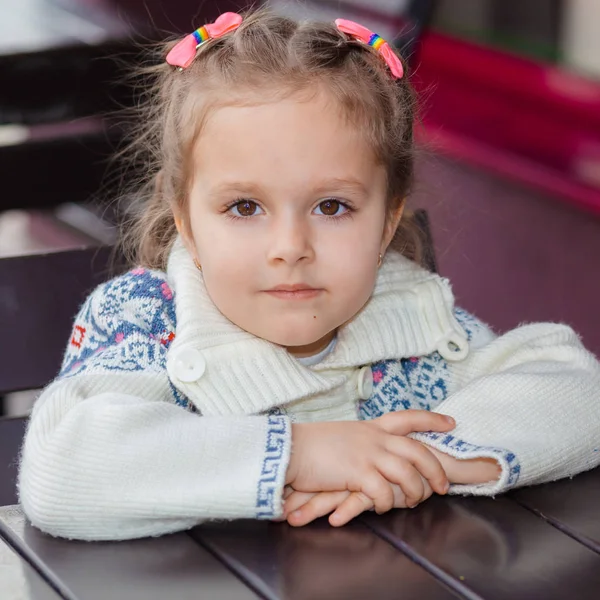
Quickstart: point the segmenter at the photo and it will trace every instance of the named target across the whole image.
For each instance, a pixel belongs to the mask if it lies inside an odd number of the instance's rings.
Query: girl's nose
[[[280,222],[274,225],[273,231],[269,241],[268,254],[269,262],[284,262],[292,265],[302,260],[312,260],[314,253],[310,229],[308,225],[298,220],[294,220],[287,223]]]

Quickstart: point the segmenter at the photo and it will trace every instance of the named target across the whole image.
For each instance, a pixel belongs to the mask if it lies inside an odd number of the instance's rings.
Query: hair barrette
[[[388,43],[378,34],[359,24],[349,20],[341,19],[336,19],[335,24],[339,30],[372,47],[382,55],[393,75],[397,79],[402,79],[404,70],[401,62]]]
[[[196,55],[196,51],[198,47],[208,40],[220,37],[227,33],[237,29],[242,22],[242,16],[236,13],[228,12],[221,15],[212,23],[206,24],[185,37],[174,46],[166,56],[166,62],[171,65],[177,67],[181,70],[189,66],[193,61]]]

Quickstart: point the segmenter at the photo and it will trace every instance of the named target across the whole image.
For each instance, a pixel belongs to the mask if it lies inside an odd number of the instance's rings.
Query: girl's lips
[[[285,300],[301,300],[314,298],[324,291],[320,289],[307,288],[303,289],[278,289],[266,290],[265,293],[277,298]]]

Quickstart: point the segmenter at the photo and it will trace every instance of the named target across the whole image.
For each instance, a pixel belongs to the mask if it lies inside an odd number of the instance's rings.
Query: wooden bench
[[[432,498],[414,510],[395,510],[381,516],[367,513],[341,529],[332,529],[323,518],[303,528],[292,528],[286,523],[242,520],[204,523],[187,532],[132,541],[94,543],[62,540],[47,536],[27,523],[18,507],[0,507],[0,539],[18,554],[28,587],[38,596],[74,599],[138,598],[148,600],[169,597],[184,599],[200,598],[308,600],[393,600],[411,600],[464,598],[470,600],[532,600],[596,600],[600,583],[600,524],[595,516],[600,498],[600,471],[596,470],[567,481],[522,491],[499,498]],[[549,508],[551,512],[542,518],[539,513]]]

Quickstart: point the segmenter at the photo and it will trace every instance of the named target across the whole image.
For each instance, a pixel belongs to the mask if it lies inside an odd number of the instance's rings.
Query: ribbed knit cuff
[[[410,437],[458,459],[463,460],[481,458],[491,458],[497,460],[501,468],[500,476],[497,481],[481,484],[451,484],[448,494],[492,496],[505,492],[516,485],[520,475],[521,467],[515,454],[505,449],[471,444],[449,434],[431,432],[411,434]]]
[[[265,453],[257,490],[256,511],[256,518],[266,520],[280,517],[283,513],[283,490],[291,453],[291,422],[288,416],[276,415],[269,415],[265,445]]]

